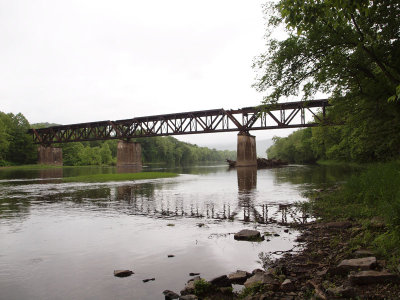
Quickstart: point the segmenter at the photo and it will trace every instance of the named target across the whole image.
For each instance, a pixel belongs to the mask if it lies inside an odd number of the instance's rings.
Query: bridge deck
[[[237,131],[246,132],[253,130],[258,130],[286,128],[312,127],[325,120],[325,109],[329,104],[327,99],[320,99],[306,102],[302,101],[273,104],[262,107],[249,107],[233,110],[218,109],[149,116],[113,121],[104,121],[55,126],[39,129],[30,129],[29,133],[33,135],[34,143],[48,145],[56,143],[116,139],[128,140],[132,138],[175,135],[209,133]],[[315,122],[306,122],[307,113],[313,118]],[[317,109],[321,109],[321,114],[317,114]]]

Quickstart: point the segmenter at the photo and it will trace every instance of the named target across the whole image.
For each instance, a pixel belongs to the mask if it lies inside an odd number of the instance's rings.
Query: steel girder
[[[320,100],[280,103],[257,107],[249,107],[233,110],[218,109],[141,117],[123,120],[94,122],[56,126],[39,129],[30,129],[29,133],[33,135],[33,139],[36,144],[50,145],[56,143],[62,143],[101,140],[116,139],[128,140],[133,138],[191,134],[226,132],[236,131],[243,132],[248,132],[252,130],[260,130],[286,128],[312,127],[325,122],[325,110],[329,104],[327,99]],[[306,113],[311,117],[311,121],[307,122]]]

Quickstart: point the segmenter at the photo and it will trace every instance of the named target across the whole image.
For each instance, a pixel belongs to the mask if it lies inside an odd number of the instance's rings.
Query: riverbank
[[[175,173],[159,172],[141,172],[139,173],[120,173],[102,174],[88,175],[80,176],[66,177],[62,178],[62,182],[84,182],[88,183],[97,182],[120,181],[151,179],[166,178],[175,177],[179,175]]]
[[[27,165],[16,165],[4,166],[0,166],[0,170],[21,170],[23,169],[28,170],[35,170],[48,169],[63,168],[63,166],[48,165],[40,164],[31,164]]]
[[[368,165],[361,173],[351,178],[343,185],[317,189],[307,193],[311,201],[300,204],[302,210],[307,211],[316,217],[318,221],[307,224],[292,224],[291,226],[303,231],[296,241],[304,248],[299,252],[289,252],[276,261],[272,261],[270,256],[261,257],[264,270],[255,270],[250,273],[244,272],[241,284],[245,286],[237,295],[226,288],[224,298],[220,297],[221,289],[214,284],[215,279],[206,284],[200,280],[197,285],[208,287],[209,292],[199,292],[194,281],[193,293],[198,293],[201,299],[217,299],[214,291],[218,291],[219,299],[309,299],[313,297],[324,299],[354,298],[361,299],[399,299],[400,291],[400,266],[399,237],[400,179],[398,175],[400,167],[398,162]],[[228,280],[223,284],[229,287],[234,281]],[[224,277],[230,278],[234,273]]]

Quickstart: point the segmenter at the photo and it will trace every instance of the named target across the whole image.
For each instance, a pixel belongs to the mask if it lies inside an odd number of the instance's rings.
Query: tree
[[[360,161],[385,160],[398,157],[400,146],[400,30],[400,2],[396,0],[346,0],[307,1],[303,0],[281,0],[266,9],[269,19],[269,27],[285,26],[288,36],[283,40],[269,39],[266,53],[256,59],[254,66],[259,68],[260,75],[255,85],[258,90],[268,92],[263,103],[275,103],[283,97],[302,95],[304,100],[312,99],[317,91],[330,94],[330,102],[334,106],[328,110],[328,116],[332,123],[345,124],[338,129],[312,129],[312,146],[321,158],[347,159]]]
[[[356,91],[361,95],[366,94],[372,89],[386,90],[382,98],[386,100],[391,96],[396,94],[396,88],[400,83],[400,13],[400,4],[398,0],[379,0],[375,1],[359,0],[350,0],[346,1],[338,0],[313,1],[299,0],[282,0],[275,4],[270,5],[266,11],[269,15],[269,26],[285,25],[289,37],[282,41],[274,39],[269,39],[267,51],[257,59],[255,66],[261,69],[261,76],[255,86],[261,91],[272,89],[271,93],[266,97],[266,101],[275,102],[283,96],[297,95],[301,89],[304,94],[304,98],[308,99],[318,91],[323,91],[339,95],[344,95],[349,91]]]

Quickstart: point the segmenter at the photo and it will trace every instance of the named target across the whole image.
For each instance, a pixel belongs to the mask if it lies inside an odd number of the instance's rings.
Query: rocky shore
[[[257,168],[269,168],[278,167],[286,165],[288,165],[288,162],[280,160],[281,159],[273,159],[257,158]],[[229,167],[233,168],[236,167],[236,161],[226,159],[227,164],[228,162]]]
[[[165,299],[245,299],[249,300],[276,299],[376,299],[400,299],[400,280],[398,274],[390,272],[386,269],[386,262],[367,249],[353,249],[349,240],[359,234],[362,229],[361,225],[348,221],[342,222],[316,223],[292,225],[303,232],[296,240],[303,245],[303,250],[298,253],[287,253],[277,260],[264,262],[264,269],[257,269],[249,272],[245,271],[235,271],[230,274],[222,275],[211,280],[207,281],[198,276],[192,278],[178,294],[171,291],[164,291]],[[241,292],[233,292],[232,285],[236,287],[243,285]]]

